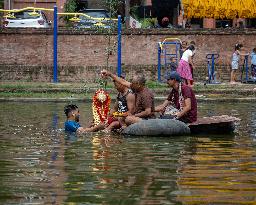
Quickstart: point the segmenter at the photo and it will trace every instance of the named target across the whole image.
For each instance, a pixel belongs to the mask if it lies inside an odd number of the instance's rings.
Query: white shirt
[[[192,51],[188,49],[189,50],[186,50],[183,54],[181,59],[187,62],[188,62],[189,57],[192,57],[193,53]]]

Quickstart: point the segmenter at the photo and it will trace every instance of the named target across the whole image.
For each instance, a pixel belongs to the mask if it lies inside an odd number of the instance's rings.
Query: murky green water
[[[65,136],[59,129],[63,127],[65,119],[63,108],[65,104],[57,103],[0,103],[1,122],[0,127],[0,204],[116,204],[250,204],[256,204],[256,105],[248,104],[200,104],[199,111],[201,116],[220,114],[227,114],[239,117],[243,120],[237,124],[236,133],[232,136],[193,136],[169,138],[163,137],[125,138],[118,136],[99,134],[89,134],[78,138],[72,137],[65,140]],[[90,104],[78,103],[82,112],[81,124],[87,124],[91,115]]]

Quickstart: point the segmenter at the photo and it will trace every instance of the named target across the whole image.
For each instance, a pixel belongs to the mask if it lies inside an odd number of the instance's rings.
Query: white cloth
[[[192,51],[188,49],[189,50],[186,50],[183,54],[181,59],[187,62],[190,62],[188,61],[189,57],[192,57],[193,53]]]
[[[164,115],[174,115],[178,112],[180,111],[171,105],[170,105],[165,108]]]

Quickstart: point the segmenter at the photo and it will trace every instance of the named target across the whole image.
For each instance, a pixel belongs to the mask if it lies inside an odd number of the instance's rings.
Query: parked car
[[[105,18],[104,20],[100,20],[94,19],[89,18],[83,15],[79,15],[80,21],[75,23],[74,26],[76,28],[93,28],[97,27],[106,28],[111,28],[112,24],[113,26],[113,22],[114,21],[110,20],[110,16],[107,10],[103,9],[84,9],[86,10],[79,11],[79,13],[83,13],[91,17],[96,18]]]
[[[51,26],[51,22],[47,20],[47,18],[44,12],[39,10],[40,11],[34,11],[38,14],[33,13],[35,12],[31,10],[26,10],[24,11],[18,12],[14,12],[9,15],[10,16],[5,17],[3,22],[3,26],[7,28],[25,28],[29,27],[34,28],[48,28]]]

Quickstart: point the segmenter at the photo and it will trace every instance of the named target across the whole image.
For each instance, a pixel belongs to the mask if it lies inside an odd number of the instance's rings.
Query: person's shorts
[[[112,117],[114,116],[109,116],[108,119],[107,124],[108,126],[112,123],[119,120],[117,119],[119,118]],[[121,124],[119,122],[119,125],[114,128],[117,129],[121,128]]]
[[[117,121],[118,121],[118,119],[112,116],[109,116],[107,120],[107,124],[110,125],[112,122]]]
[[[240,67],[239,66],[238,62],[232,62],[232,70],[236,70]]]

